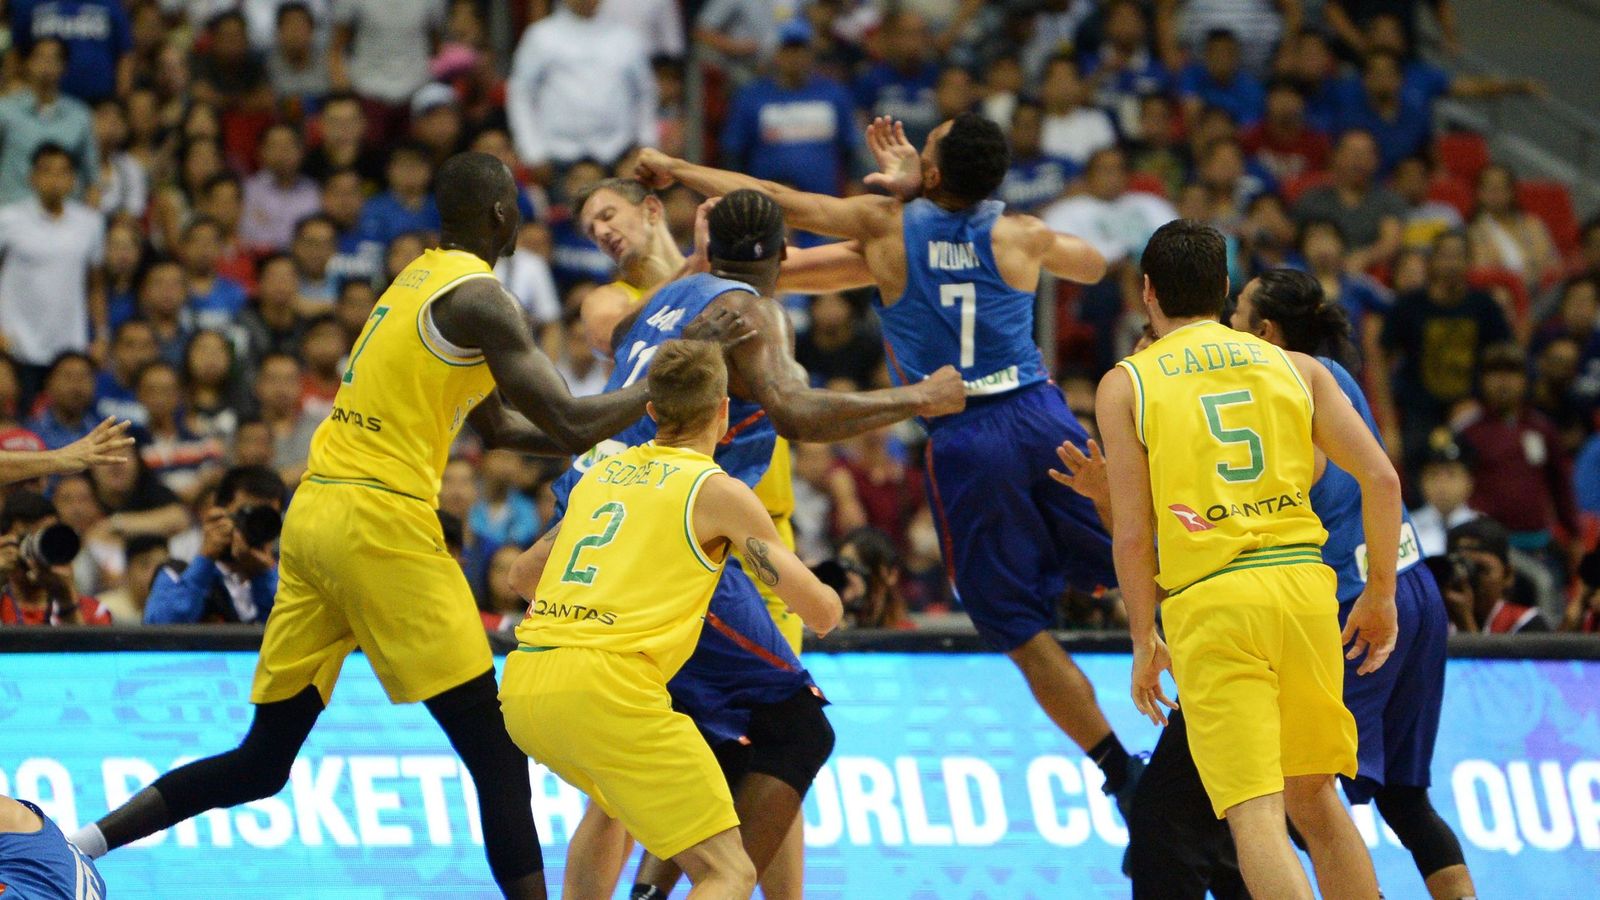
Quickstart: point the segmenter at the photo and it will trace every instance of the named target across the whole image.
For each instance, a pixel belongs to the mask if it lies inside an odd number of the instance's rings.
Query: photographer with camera
[[[1502,634],[1549,632],[1552,626],[1535,605],[1518,601],[1531,590],[1518,590],[1518,577],[1510,558],[1510,535],[1505,527],[1485,516],[1450,529],[1441,588],[1452,624],[1460,632]]]
[[[81,548],[80,538],[70,527],[60,524],[54,507],[43,495],[23,491],[9,496],[0,512],[0,576],[6,581],[0,596],[0,626],[110,625],[111,617],[95,598],[78,594],[73,584],[71,564]]]
[[[884,532],[870,526],[861,526],[848,533],[840,544],[836,558],[812,567],[818,578],[838,592],[844,605],[843,628],[913,629],[915,625],[907,613],[905,601],[899,591],[899,560],[892,541]]]
[[[188,624],[206,622],[264,623],[272,607],[278,587],[278,564],[273,548],[281,530],[285,483],[274,470],[261,466],[246,466],[229,469],[216,488],[215,505],[206,512],[202,524],[203,534],[200,552],[187,566],[171,561],[160,568],[146,603],[144,624]]]

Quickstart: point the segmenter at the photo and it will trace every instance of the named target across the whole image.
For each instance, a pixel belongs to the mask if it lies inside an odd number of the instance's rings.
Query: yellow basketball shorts
[[[447,552],[435,511],[422,500],[369,486],[308,480],[299,487],[283,522],[279,592],[267,623],[250,698],[254,704],[286,700],[314,684],[327,704],[346,655],[359,646],[393,703],[423,701],[492,670],[493,659],[471,591],[458,562]]]
[[[1192,754],[1217,816],[1241,802],[1283,791],[1285,777],[1337,773],[1353,777],[1357,767],[1357,729],[1341,698],[1344,667],[1333,571],[1320,563],[1243,568],[1199,582],[1162,603],[1162,614]]]
[[[739,824],[726,779],[707,743],[689,717],[672,710],[664,674],[644,655],[585,648],[560,648],[537,650],[520,649],[508,655],[499,698],[509,734],[526,753],[593,800],[658,858],[668,859]]]

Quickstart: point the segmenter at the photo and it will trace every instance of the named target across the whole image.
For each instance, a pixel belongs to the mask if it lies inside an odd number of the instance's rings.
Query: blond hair
[[[727,396],[728,375],[721,348],[709,341],[670,340],[660,346],[650,364],[648,387],[659,429],[680,432],[692,432],[705,426],[716,414],[721,403]]]

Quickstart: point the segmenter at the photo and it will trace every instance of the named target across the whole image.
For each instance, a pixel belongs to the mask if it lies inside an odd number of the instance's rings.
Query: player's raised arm
[[[799,191],[775,182],[765,181],[745,175],[693,164],[667,155],[655,149],[645,149],[640,154],[637,173],[640,180],[655,189],[662,189],[677,181],[704,195],[725,195],[741,189],[755,190],[769,195],[783,208],[786,220],[794,227],[819,234],[848,239],[872,239],[893,224],[891,213],[900,204],[892,198],[866,195],[841,198]]]
[[[872,286],[875,282],[863,255],[859,241],[852,240],[808,248],[790,249],[780,268],[777,289],[784,293],[815,294],[849,290]]]
[[[1105,277],[1107,266],[1104,256],[1087,242],[1077,237],[1053,231],[1043,221],[1031,216],[1019,215],[1007,218],[1012,225],[1023,230],[1030,249],[1037,254],[1042,268],[1056,277],[1081,284],[1095,284]]]
[[[1397,631],[1395,600],[1396,576],[1402,516],[1400,480],[1390,460],[1326,367],[1312,357],[1299,353],[1289,354],[1310,389],[1313,403],[1312,434],[1314,444],[1337,466],[1354,476],[1361,489],[1362,519],[1368,554],[1368,572],[1365,589],[1348,617],[1344,637],[1351,660],[1367,653],[1358,674],[1367,674],[1382,666],[1395,646]]]
[[[784,545],[769,514],[751,489],[730,476],[718,475],[708,479],[701,488],[695,503],[693,520],[696,539],[706,546],[723,538],[739,549],[749,576],[772,589],[797,616],[817,635],[825,635],[839,624],[843,613],[842,603],[836,591],[821,582],[797,556]]]
[[[802,442],[832,442],[853,436],[918,415],[931,417],[955,413],[965,409],[965,389],[958,371],[948,365],[918,384],[864,392],[842,392],[812,388],[794,357],[787,318],[774,300],[742,292],[730,292],[714,301],[711,311],[724,307],[736,310],[757,335],[729,352],[730,371],[765,410],[775,429],[784,437]]]

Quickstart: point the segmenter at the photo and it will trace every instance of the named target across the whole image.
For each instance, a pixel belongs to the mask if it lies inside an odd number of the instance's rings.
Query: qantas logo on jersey
[[[929,268],[939,270],[963,270],[979,268],[980,264],[974,245],[970,242],[954,243],[942,241],[932,241],[928,243],[929,257]]]
[[[1182,504],[1174,504],[1169,506],[1169,510],[1175,515],[1183,526],[1190,532],[1201,532],[1212,529],[1216,527],[1208,522],[1190,507]]]
[[[1241,504],[1214,504],[1205,510],[1205,519],[1213,523],[1233,517],[1247,518],[1273,515],[1288,509],[1305,505],[1306,501],[1303,492],[1296,492],[1295,496],[1284,493]]]

